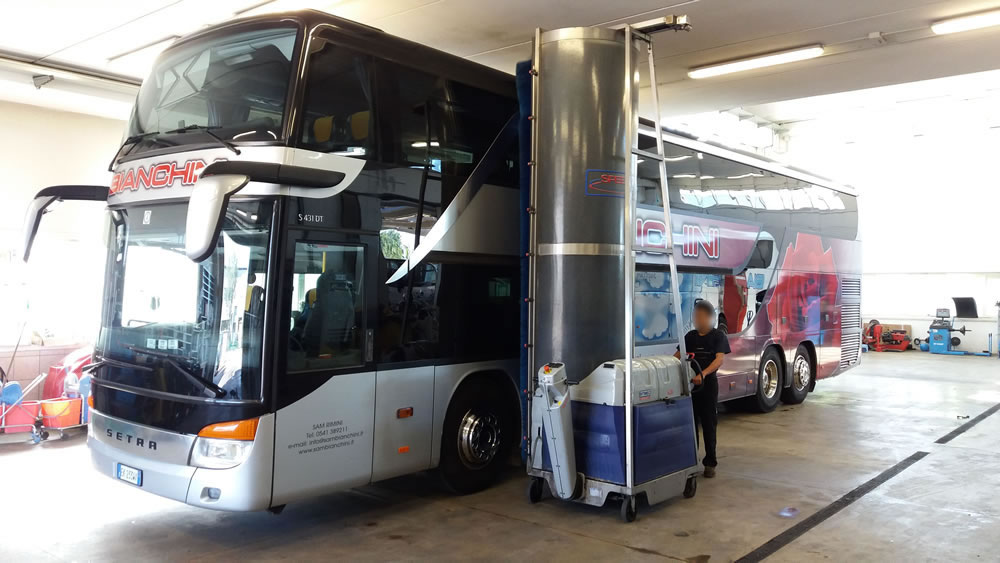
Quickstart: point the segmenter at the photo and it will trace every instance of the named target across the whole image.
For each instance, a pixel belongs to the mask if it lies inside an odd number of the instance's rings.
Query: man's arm
[[[715,347],[716,351],[715,358],[703,371],[705,375],[714,373],[723,365],[725,353],[726,354],[731,352],[728,340],[728,337],[722,332],[717,330],[715,333],[716,338]]]
[[[702,372],[705,377],[715,372],[723,365],[725,353],[721,352],[717,352],[714,359],[707,367],[703,368]]]

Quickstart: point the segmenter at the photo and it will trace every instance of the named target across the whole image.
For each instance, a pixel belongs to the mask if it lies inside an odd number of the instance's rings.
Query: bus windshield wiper
[[[198,131],[203,132],[213,138],[221,145],[238,155],[242,152],[232,143],[222,138],[212,131],[212,129],[218,129],[218,126],[207,126],[194,124],[183,127],[167,131],[163,134],[173,134],[182,133],[190,131]]]
[[[165,358],[167,363],[169,364],[188,379],[197,385],[202,387],[205,392],[206,396],[219,399],[226,396],[227,392],[212,382],[202,378],[188,371],[173,359]]]
[[[122,150],[129,145],[133,145],[144,139],[160,134],[160,131],[152,131],[127,137],[122,143],[114,155],[109,164],[108,171],[111,172],[115,163],[121,154]]]
[[[170,365],[194,384],[202,388],[206,396],[212,398],[222,398],[226,396],[226,391],[212,382],[194,374],[186,369],[177,362],[175,356],[171,354],[139,348],[132,346],[128,346],[127,348],[137,353],[162,358]]]
[[[95,370],[106,365],[114,367],[132,369],[138,369],[144,371],[154,371],[151,367],[135,363],[129,362],[98,356],[96,356],[97,360],[81,368],[81,371],[85,373]]]

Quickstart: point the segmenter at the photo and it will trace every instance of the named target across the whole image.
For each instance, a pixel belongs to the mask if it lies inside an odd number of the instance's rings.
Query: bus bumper
[[[140,480],[127,484],[157,495],[194,506],[225,511],[256,511],[268,508],[271,500],[271,479],[273,452],[274,414],[261,416],[252,450],[246,460],[236,467],[225,469],[211,469],[189,466],[188,462],[196,437],[162,430],[110,417],[94,411],[88,431],[88,444],[93,465],[99,472],[113,479],[124,481],[119,466],[141,471]]]

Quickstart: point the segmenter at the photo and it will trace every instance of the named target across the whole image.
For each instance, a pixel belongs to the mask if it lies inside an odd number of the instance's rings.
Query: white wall
[[[950,297],[975,297],[982,322],[958,320],[976,331],[960,338],[976,351],[986,348],[988,333],[996,333],[996,303],[1000,298],[1000,176],[997,172],[1000,144],[1000,99],[990,98],[977,101],[947,100],[924,103],[882,102],[876,107],[860,106],[845,102],[834,114],[789,126],[790,140],[784,160],[856,187],[860,194],[860,237],[863,243],[863,316],[885,322],[906,321],[922,336],[937,307],[955,309]]]
[[[24,213],[35,192],[47,186],[61,184],[84,184],[107,185],[110,179],[107,166],[121,140],[125,125],[123,121],[57,111],[33,106],[0,102],[0,175],[3,179],[4,196],[0,208],[0,346],[13,345],[23,321],[28,320],[25,343],[33,330],[44,336],[46,344],[92,341],[99,323],[104,259],[104,204],[63,202],[44,217],[29,263],[25,266],[19,258]]]

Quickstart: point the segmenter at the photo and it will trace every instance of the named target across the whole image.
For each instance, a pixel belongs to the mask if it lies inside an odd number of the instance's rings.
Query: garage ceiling
[[[506,71],[530,55],[530,39],[535,27],[551,28],[578,25],[589,26],[641,21],[670,13],[689,14],[695,29],[690,32],[657,34],[658,77],[664,85],[664,113],[672,115],[731,108],[1000,68],[1000,63],[993,54],[1000,50],[1000,32],[997,28],[945,36],[931,35],[929,24],[940,19],[1000,7],[998,0],[884,0],[865,2],[832,2],[828,0],[632,0],[626,3],[591,0],[378,0],[277,0],[268,6],[286,9],[309,7],[325,10]],[[5,4],[0,27],[0,50],[13,58],[33,63],[67,65],[101,73],[122,75],[135,81],[144,74],[157,50],[171,39],[260,4],[263,0],[42,0]],[[818,59],[704,80],[690,80],[686,74],[689,68],[817,43],[826,46],[828,54]]]

